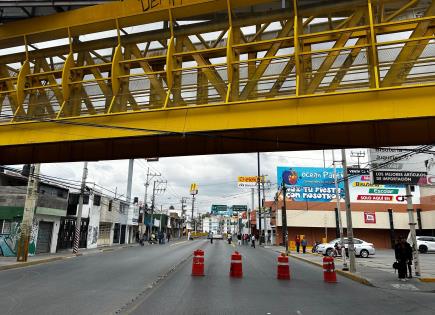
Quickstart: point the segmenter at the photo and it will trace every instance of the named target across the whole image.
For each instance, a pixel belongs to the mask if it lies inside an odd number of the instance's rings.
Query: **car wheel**
[[[328,256],[332,257],[333,255],[333,249],[332,248],[328,248],[326,251],[326,256]]]
[[[419,248],[419,252],[422,253],[427,253],[428,249],[427,246],[423,245],[420,245]]]
[[[368,258],[369,256],[369,252],[366,250],[364,249],[360,251],[360,257],[364,258]]]

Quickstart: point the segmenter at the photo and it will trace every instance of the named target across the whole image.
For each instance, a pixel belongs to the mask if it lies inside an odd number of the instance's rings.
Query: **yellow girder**
[[[435,54],[435,24],[434,5],[423,1],[413,1],[407,4],[399,0],[382,1],[382,6],[376,0],[357,0],[307,8],[293,0],[290,7],[280,8],[270,0],[127,0],[4,25],[0,27],[0,48],[17,48],[16,52],[0,56],[0,155],[20,147],[53,144],[116,139],[146,138],[161,139],[167,131],[172,135],[198,133],[215,133],[226,134],[235,130],[249,130],[255,133],[266,128],[282,132],[287,129],[375,122],[396,123],[398,127],[402,121],[432,121],[435,116]],[[83,35],[101,31],[116,31],[116,36],[101,38],[82,39]],[[433,132],[421,131],[415,142],[433,141]],[[50,47],[33,50],[28,49],[46,40],[54,40]],[[270,13],[258,14],[257,10],[264,10],[270,3],[276,7]],[[163,29],[146,29],[155,22],[162,22]],[[132,25],[140,29],[126,35],[121,34]],[[68,43],[56,44],[59,39],[67,39]],[[366,141],[373,144],[377,141],[370,137]],[[191,154],[180,149],[179,154]],[[186,25],[185,21],[199,22]],[[150,150],[156,155],[162,151]],[[17,51],[24,45],[24,52]]]

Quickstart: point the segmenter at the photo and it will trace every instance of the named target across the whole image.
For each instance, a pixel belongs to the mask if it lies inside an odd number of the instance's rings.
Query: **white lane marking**
[[[178,243],[173,243],[169,245],[170,247],[175,246],[188,242],[187,239],[186,241],[176,242]]]
[[[391,284],[394,288],[404,290],[419,291],[419,289],[412,284]]]
[[[299,310],[298,310],[295,312],[299,315],[302,315],[302,312]]]

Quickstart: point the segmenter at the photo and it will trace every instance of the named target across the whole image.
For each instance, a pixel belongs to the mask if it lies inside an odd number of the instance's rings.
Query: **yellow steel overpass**
[[[127,0],[87,7],[58,14],[6,23],[0,26],[0,164],[88,160],[242,152],[330,148],[335,147],[367,147],[435,143],[435,2],[430,0],[348,0],[344,1],[310,0]]]

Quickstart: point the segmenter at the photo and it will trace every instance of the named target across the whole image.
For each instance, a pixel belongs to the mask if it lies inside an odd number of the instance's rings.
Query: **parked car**
[[[354,239],[355,254],[360,257],[365,258],[369,257],[369,255],[374,255],[375,253],[375,249],[373,244],[371,243],[366,242],[360,239],[354,238],[353,241]],[[317,253],[321,253],[321,254],[329,256],[333,256],[334,254],[334,246],[336,243],[340,244],[340,240],[339,238],[331,241],[329,243],[325,243],[317,245]],[[348,247],[348,239],[344,237],[344,240],[346,251]]]
[[[417,247],[420,253],[426,253],[431,251],[435,251],[435,237],[431,236],[417,236]]]

